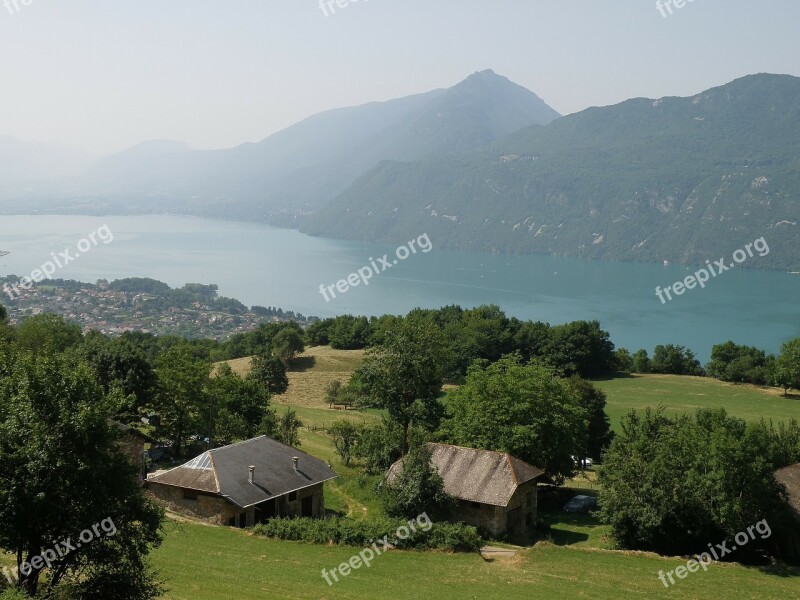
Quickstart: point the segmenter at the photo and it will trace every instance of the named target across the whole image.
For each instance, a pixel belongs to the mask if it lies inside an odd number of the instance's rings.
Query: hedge
[[[475,527],[459,523],[435,523],[426,531],[415,521],[411,520],[416,530],[412,532],[407,521],[392,519],[372,519],[360,521],[345,517],[332,517],[323,519],[302,518],[288,519],[276,518],[252,528],[254,534],[269,538],[318,544],[331,544],[344,546],[365,547],[381,540],[388,535],[387,541],[396,548],[405,549],[436,549],[457,552],[478,552],[484,543]],[[405,540],[397,536],[398,529],[404,526],[409,529],[410,534]]]

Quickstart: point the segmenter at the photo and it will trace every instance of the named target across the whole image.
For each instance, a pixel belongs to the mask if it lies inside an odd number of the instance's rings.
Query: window
[[[288,501],[293,502],[297,500],[297,493],[296,491],[288,494]]]
[[[183,498],[187,500],[195,500],[195,502],[198,498],[198,492],[195,490],[187,489],[183,489]]]

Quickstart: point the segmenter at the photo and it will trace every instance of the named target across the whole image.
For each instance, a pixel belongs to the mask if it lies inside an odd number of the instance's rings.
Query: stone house
[[[150,494],[171,509],[220,525],[249,527],[273,517],[324,517],[323,483],[337,477],[328,464],[310,455],[265,436],[246,441],[207,451],[181,466],[148,477],[146,486]]]
[[[445,492],[456,500],[456,506],[453,512],[453,520],[476,526],[480,530],[496,538],[506,536],[513,538],[523,538],[535,528],[537,512],[537,480],[544,475],[543,470],[505,453],[433,443],[429,445],[432,465],[443,479]],[[402,459],[391,466],[386,479],[390,481],[402,470]]]
[[[145,434],[130,426],[115,421],[114,424],[120,432],[120,446],[130,460],[137,468],[137,476],[139,484],[141,485],[145,482],[147,467],[145,457],[145,444],[156,445],[158,442],[153,438]]]

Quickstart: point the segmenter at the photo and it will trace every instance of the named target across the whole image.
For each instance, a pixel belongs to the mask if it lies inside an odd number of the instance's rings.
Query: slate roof
[[[444,489],[447,494],[458,499],[496,506],[507,506],[518,486],[542,476],[544,471],[510,455],[505,453],[441,444],[428,444],[431,454],[431,463],[438,471],[444,482]],[[393,480],[402,470],[402,459],[391,466],[387,475],[389,481]]]
[[[800,462],[778,470],[775,474],[775,477],[779,483],[782,483],[785,487],[789,497],[789,504],[800,518]]]
[[[240,507],[245,508],[337,477],[336,473],[325,462],[306,453],[265,436],[204,452],[190,461],[165,473],[149,478],[147,483],[155,483],[202,491],[220,495]],[[255,468],[253,484],[249,482],[249,468],[252,464]],[[298,457],[298,470],[294,470],[293,457]]]

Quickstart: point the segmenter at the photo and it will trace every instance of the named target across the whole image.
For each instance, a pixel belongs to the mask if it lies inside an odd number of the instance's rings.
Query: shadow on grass
[[[608,375],[597,377],[591,377],[589,381],[596,382],[606,382],[615,380],[620,379],[636,379],[638,374],[625,373],[623,372],[619,372],[613,375]]]
[[[590,537],[589,533],[571,530],[579,528],[588,529],[604,525],[596,514],[584,514],[568,513],[564,511],[539,513],[539,525],[537,539],[549,541],[556,545],[566,546],[588,541]]]
[[[751,567],[750,568],[756,569],[764,574],[769,575],[787,578],[792,577],[800,577],[800,567],[795,567],[782,564],[770,564],[770,565]]]
[[[304,372],[313,368],[316,364],[316,358],[313,356],[302,356],[295,359],[291,362],[289,372]]]

